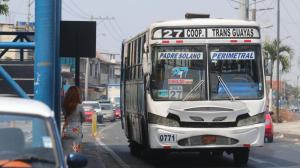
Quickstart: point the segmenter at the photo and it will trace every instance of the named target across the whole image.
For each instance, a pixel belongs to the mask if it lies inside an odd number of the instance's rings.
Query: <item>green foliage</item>
[[[287,72],[289,69],[291,65],[290,64],[290,60],[293,57],[294,53],[292,48],[286,45],[283,45],[280,41],[279,44],[279,62],[281,63],[283,72]],[[273,70],[274,62],[278,59],[277,56],[277,40],[272,40],[274,41],[268,41],[264,42],[264,45],[263,50],[265,58],[271,60],[271,67],[272,65],[271,71]]]
[[[0,0],[0,15],[5,15],[6,17],[9,13],[9,8],[7,4],[7,2],[10,0]]]

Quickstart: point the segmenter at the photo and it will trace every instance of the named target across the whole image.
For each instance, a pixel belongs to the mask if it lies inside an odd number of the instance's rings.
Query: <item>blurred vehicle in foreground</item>
[[[91,122],[92,118],[91,119],[93,112],[95,112],[97,116],[97,122],[99,123],[103,123],[103,113],[101,112],[101,108],[100,104],[96,101],[83,101],[82,104],[83,104],[83,108],[85,112],[86,120],[84,121],[89,122]]]
[[[58,132],[57,126],[54,120],[54,113],[44,104],[34,100],[15,98],[0,98],[0,167],[39,167],[48,168],[58,167],[62,168],[75,166],[79,167],[83,167],[87,165],[87,158],[82,155],[73,153],[68,155],[66,161],[65,159],[61,143],[61,137]]]
[[[115,113],[114,113],[112,104],[107,102],[106,103],[102,102],[99,104],[101,105],[101,109],[103,114],[103,120],[110,121],[112,122],[115,121],[116,117],[115,119]]]
[[[274,113],[272,112],[268,113],[266,113],[265,118],[265,142],[271,142],[269,143],[273,142],[273,124],[271,115]]]

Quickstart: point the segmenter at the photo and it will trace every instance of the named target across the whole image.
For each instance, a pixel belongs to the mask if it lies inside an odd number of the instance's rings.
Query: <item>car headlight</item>
[[[179,121],[177,121],[173,119],[171,119],[157,115],[152,113],[148,113],[148,119],[150,124],[155,124],[167,126],[172,127],[178,127],[180,126],[178,122]]]
[[[251,125],[260,123],[264,123],[265,121],[265,113],[259,113],[259,114],[249,117],[238,120],[237,125],[238,127],[243,126]]]

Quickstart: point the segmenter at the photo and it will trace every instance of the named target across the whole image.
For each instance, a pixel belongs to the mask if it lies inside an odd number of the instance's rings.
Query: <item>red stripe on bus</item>
[[[243,144],[244,147],[249,148],[251,147],[251,144]]]
[[[182,40],[176,40],[176,43],[179,44],[183,44],[185,42]]]
[[[231,43],[237,43],[239,41],[237,40],[230,40]]]
[[[162,44],[169,44],[169,40],[164,40],[163,39]]]
[[[253,41],[251,40],[244,40],[245,43],[251,43]]]
[[[171,146],[163,146],[164,149],[171,149]]]

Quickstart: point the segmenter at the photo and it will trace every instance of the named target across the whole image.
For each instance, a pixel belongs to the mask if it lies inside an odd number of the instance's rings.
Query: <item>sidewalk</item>
[[[84,134],[82,141],[82,150],[80,153],[84,155],[88,158],[88,164],[85,168],[108,168],[106,167],[113,168],[120,168],[120,167],[113,157],[101,146],[98,142],[100,138],[101,126],[98,125],[97,131],[98,133],[95,138],[91,133],[91,126],[92,125],[84,123],[86,124],[83,124],[83,136]]]
[[[274,127],[274,131],[275,135],[283,136],[282,135],[285,137],[290,138],[300,139],[300,121],[294,121],[296,122],[291,122],[277,123],[273,123]]]

